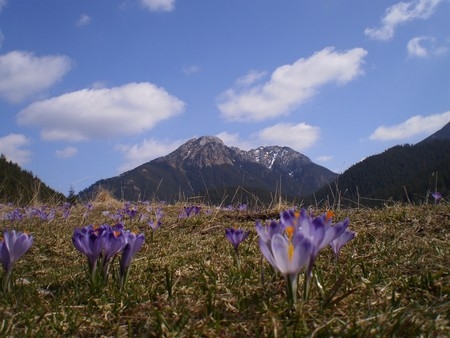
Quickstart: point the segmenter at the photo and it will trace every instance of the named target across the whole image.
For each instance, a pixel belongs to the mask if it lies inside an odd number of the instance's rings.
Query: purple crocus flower
[[[247,204],[239,204],[237,208],[238,211],[243,212],[247,211],[247,208],[248,210]]]
[[[137,253],[141,248],[143,244],[145,239],[144,234],[140,234],[136,235],[134,232],[128,231],[124,232],[125,243],[126,243],[123,249],[122,256],[120,261],[119,278],[119,288],[122,289],[128,278],[130,268],[131,260]]]
[[[433,199],[434,197],[435,204],[438,204],[442,198],[442,196],[440,192],[435,192],[433,193],[432,194]]]
[[[126,243],[126,240],[124,234],[124,224],[120,222],[115,225],[107,227],[105,235],[106,237],[104,249],[104,256],[106,260],[108,260],[115,256],[115,255],[122,250]]]
[[[225,229],[226,236],[227,238],[233,246],[236,252],[237,254],[238,252],[238,248],[241,242],[245,240],[248,236],[250,233],[250,231],[244,231],[241,229],[237,229],[230,227],[232,228],[229,228]]]
[[[15,209],[7,213],[6,214],[4,218],[6,220],[15,221],[19,221],[23,220],[24,216],[18,208]]]
[[[281,222],[287,226],[292,226],[297,227],[304,236],[310,239],[313,247],[309,264],[308,265],[308,275],[310,275],[316,258],[320,250],[332,242],[336,238],[340,236],[346,229],[349,223],[348,219],[332,225],[332,212],[328,212],[319,216],[313,217],[307,214],[306,210],[303,209],[299,212],[286,211],[281,214]]]
[[[62,210],[63,208],[63,218],[66,219],[69,217],[71,210],[71,203],[67,202],[64,202],[63,205]]]
[[[3,240],[0,241],[0,260],[2,264],[3,268],[5,272],[5,276],[3,282],[3,291],[7,292],[11,291],[11,282],[12,270],[15,263],[28,251],[31,246],[33,241],[33,237],[25,233],[21,232],[17,232],[14,230],[9,231],[5,229],[3,236]]]
[[[184,209],[184,213],[185,217],[189,217],[192,214],[194,216],[199,214],[201,210],[201,206],[185,206]]]
[[[89,267],[89,271],[91,275],[92,280],[94,280],[97,269],[97,263],[102,253],[104,245],[105,238],[102,234],[106,231],[107,225],[95,226],[91,224],[81,228],[82,229],[75,229],[72,237],[72,241],[76,249],[82,253],[85,254],[88,260]]]
[[[149,219],[148,224],[153,231],[157,230],[162,224],[161,221],[157,220],[156,222],[152,220],[150,220]]]
[[[343,233],[332,241],[331,240],[330,245],[334,253],[335,253],[336,261],[337,262],[339,258],[339,254],[341,249],[344,245],[355,237],[355,233],[351,231],[346,229]]]
[[[162,224],[162,218],[164,217],[164,213],[161,207],[158,207],[155,212],[155,220],[150,219],[148,222],[148,224],[151,228],[154,231],[158,229]]]
[[[261,224],[257,221],[256,229],[260,238],[260,248],[265,258],[291,282],[291,291],[295,293],[293,282],[297,280],[298,276],[296,276],[303,266],[306,265],[306,280],[304,294],[306,300],[308,296],[313,267],[319,251],[336,240],[336,245],[340,245],[347,234],[340,238],[347,228],[349,223],[349,219],[333,224],[332,221],[333,212],[328,212],[316,217],[308,214],[304,208],[299,211],[289,210],[280,212],[280,222],[272,221],[264,229]],[[297,257],[297,252],[301,253],[301,257]],[[292,294],[293,298],[297,294]]]
[[[309,262],[311,254],[313,248],[310,240],[301,233],[298,227],[291,225],[284,227],[283,224],[272,221],[269,225],[268,231],[263,231],[259,222],[257,224],[257,231],[260,237],[259,242],[260,249],[263,255],[275,269],[279,271],[286,279],[288,288],[288,296],[291,304],[295,304],[297,300],[297,296],[298,276],[303,267]]]
[[[125,244],[123,251],[122,257],[120,262],[120,266],[121,270],[126,269],[130,264],[132,259],[137,253],[141,248],[144,242],[145,238],[144,234],[136,234],[128,230],[124,232]]]
[[[343,233],[347,228],[349,224],[349,219],[333,224],[332,219],[333,213],[330,211],[319,216],[314,217],[307,214],[306,210],[304,208],[299,212],[288,211],[281,214],[281,221],[287,226],[291,225],[298,228],[303,235],[311,241],[312,248],[309,260],[307,264],[306,279],[304,294],[304,298],[307,299],[309,295],[310,285],[312,274],[312,270],[316,259],[320,251]]]
[[[123,223],[119,223],[112,227],[107,227],[103,235],[104,237],[103,246],[102,261],[103,267],[102,276],[105,282],[107,279],[110,260],[118,253],[123,250],[125,244],[125,238],[123,234]]]
[[[244,231],[241,229],[236,229],[232,227],[230,228],[225,229],[225,233],[227,238],[233,246],[234,248],[234,258],[236,266],[239,272],[241,270],[239,254],[238,248],[241,242],[245,240],[248,236],[250,233],[250,231]]]

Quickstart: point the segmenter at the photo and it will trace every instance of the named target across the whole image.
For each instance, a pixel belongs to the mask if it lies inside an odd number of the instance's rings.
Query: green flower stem
[[[12,288],[12,269],[8,270],[10,271],[6,271],[2,281],[2,290],[5,295],[11,292]]]
[[[309,299],[310,288],[311,284],[311,280],[312,272],[310,273],[307,268],[307,270],[305,272],[305,278],[303,294],[303,300],[306,301]]]
[[[239,273],[241,273],[240,257],[239,256],[238,250],[236,250],[238,249],[234,250],[234,259],[236,267]]]
[[[287,284],[287,290],[289,303],[291,307],[296,305],[298,300],[297,298],[298,282],[298,273],[296,276],[292,278],[288,275],[286,278]]]

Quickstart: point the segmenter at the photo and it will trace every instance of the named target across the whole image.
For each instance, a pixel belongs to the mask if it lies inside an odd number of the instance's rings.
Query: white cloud
[[[122,172],[133,169],[142,164],[150,161],[156,158],[167,155],[173,151],[181,145],[184,141],[180,140],[168,142],[161,142],[154,139],[144,140],[141,144],[127,145],[120,144],[115,148],[123,154],[125,159],[125,163],[119,168],[119,172]]]
[[[175,6],[175,0],[140,0],[141,4],[146,8],[153,12],[170,12],[174,10]]]
[[[31,154],[29,150],[22,148],[30,145],[30,140],[25,136],[21,134],[16,134],[12,133],[6,136],[0,137],[0,154],[4,154],[8,160],[16,163],[22,165],[29,162]]]
[[[256,148],[260,146],[254,139],[246,140],[242,140],[239,135],[238,133],[234,133],[222,132],[218,134],[215,135],[223,141],[225,145],[232,147],[236,147],[242,150],[248,150]]]
[[[0,0],[0,13],[5,6],[6,6],[7,2],[7,0]]]
[[[90,88],[95,89],[100,89],[107,88],[107,83],[104,81],[95,81],[97,82],[93,82],[90,86]]]
[[[311,147],[317,142],[320,136],[320,131],[318,127],[311,126],[304,123],[293,124],[291,123],[279,123],[263,129],[257,133],[257,137],[261,145],[272,145],[287,146],[299,151],[301,151]]]
[[[11,102],[19,102],[50,87],[60,80],[72,67],[72,62],[68,57],[64,56],[54,55],[38,57],[29,52],[19,51],[13,51],[6,54],[0,55],[0,96]]]
[[[241,77],[236,81],[237,85],[242,86],[248,86],[258,81],[267,75],[267,72],[265,71],[250,70],[247,74]]]
[[[436,47],[436,39],[432,37],[415,37],[410,40],[407,45],[408,57],[414,57],[425,58],[430,56],[434,56],[441,55],[447,52],[447,47]]]
[[[182,68],[183,73],[187,75],[189,75],[197,73],[202,69],[199,66],[195,65],[189,65],[191,66],[186,66]]]
[[[428,50],[420,44],[427,38],[423,37],[415,37],[408,42],[407,46],[408,54],[409,56],[418,57],[425,57],[429,56]]]
[[[394,35],[395,30],[398,25],[404,23],[418,19],[427,19],[435,12],[436,8],[443,0],[416,0],[418,1],[403,2],[399,2],[387,8],[385,16],[382,19],[381,27],[377,28],[366,28],[364,32],[370,38],[378,40],[386,40],[391,39]]]
[[[83,13],[77,21],[76,24],[77,27],[85,26],[89,24],[92,20],[92,17],[84,13]]]
[[[344,52],[338,52],[331,48],[326,48],[305,59],[301,58],[292,64],[280,66],[273,72],[269,81],[263,84],[250,87],[229,89],[218,98],[218,106],[224,119],[242,121],[260,121],[287,114],[298,106],[317,93],[318,89],[322,86],[333,82],[346,83],[362,73],[361,66],[363,62],[363,58],[367,55],[367,51],[361,48],[357,48]]]
[[[270,126],[250,135],[246,141],[240,138],[239,134],[235,133],[222,132],[216,135],[218,137],[228,146],[234,146],[244,150],[254,149],[260,146],[269,146],[274,145],[283,146],[287,146],[298,151],[304,150],[314,145],[319,140],[320,132],[319,128],[302,123],[295,124],[291,123],[280,123]]]
[[[319,162],[327,162],[332,160],[333,158],[333,156],[327,155],[323,155],[318,157],[315,159]]]
[[[65,148],[64,149],[56,150],[55,155],[60,158],[69,158],[74,156],[78,153],[78,149],[74,147],[69,146]]]
[[[46,140],[57,140],[80,141],[92,139],[112,138],[124,135],[139,134],[154,127],[157,123],[181,113],[184,109],[184,103],[161,88],[149,83],[130,83],[120,87],[97,89],[85,89],[69,93],[46,100],[33,103],[18,113],[18,124],[41,128],[41,137]]]
[[[421,134],[432,134],[440,129],[450,121],[450,111],[441,114],[437,114],[424,117],[419,115],[410,118],[404,122],[390,127],[382,126],[379,127],[368,137],[372,140],[379,140],[383,141],[390,140],[399,140],[406,139]]]

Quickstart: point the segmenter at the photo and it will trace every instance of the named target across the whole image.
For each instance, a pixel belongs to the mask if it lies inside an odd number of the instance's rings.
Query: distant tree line
[[[0,154],[0,202],[5,203],[12,203],[16,205],[27,205],[31,203],[46,202],[56,203],[66,201],[66,197],[62,194],[50,188],[31,172],[24,170],[17,164],[7,160],[4,154]]]
[[[429,194],[435,190],[442,193],[444,197],[449,195],[450,187],[450,140],[437,139],[428,142],[424,142],[414,145],[403,145],[395,146],[378,155],[374,155],[352,166],[327,187],[321,189],[307,199],[307,203],[324,203],[334,204],[339,203],[343,206],[382,206],[388,201],[407,203],[423,203],[433,199]]]

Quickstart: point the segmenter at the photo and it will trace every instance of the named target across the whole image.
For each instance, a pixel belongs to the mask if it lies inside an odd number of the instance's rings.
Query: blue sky
[[[247,150],[266,145],[288,146],[335,172],[341,172],[368,156],[379,153],[394,145],[418,142],[450,122],[450,0],[385,1],[381,0],[115,0],[0,0],[0,152],[37,176],[54,189],[67,194],[70,187],[80,191],[98,180],[114,176],[172,151],[191,138],[207,135],[219,136],[227,145]]]

